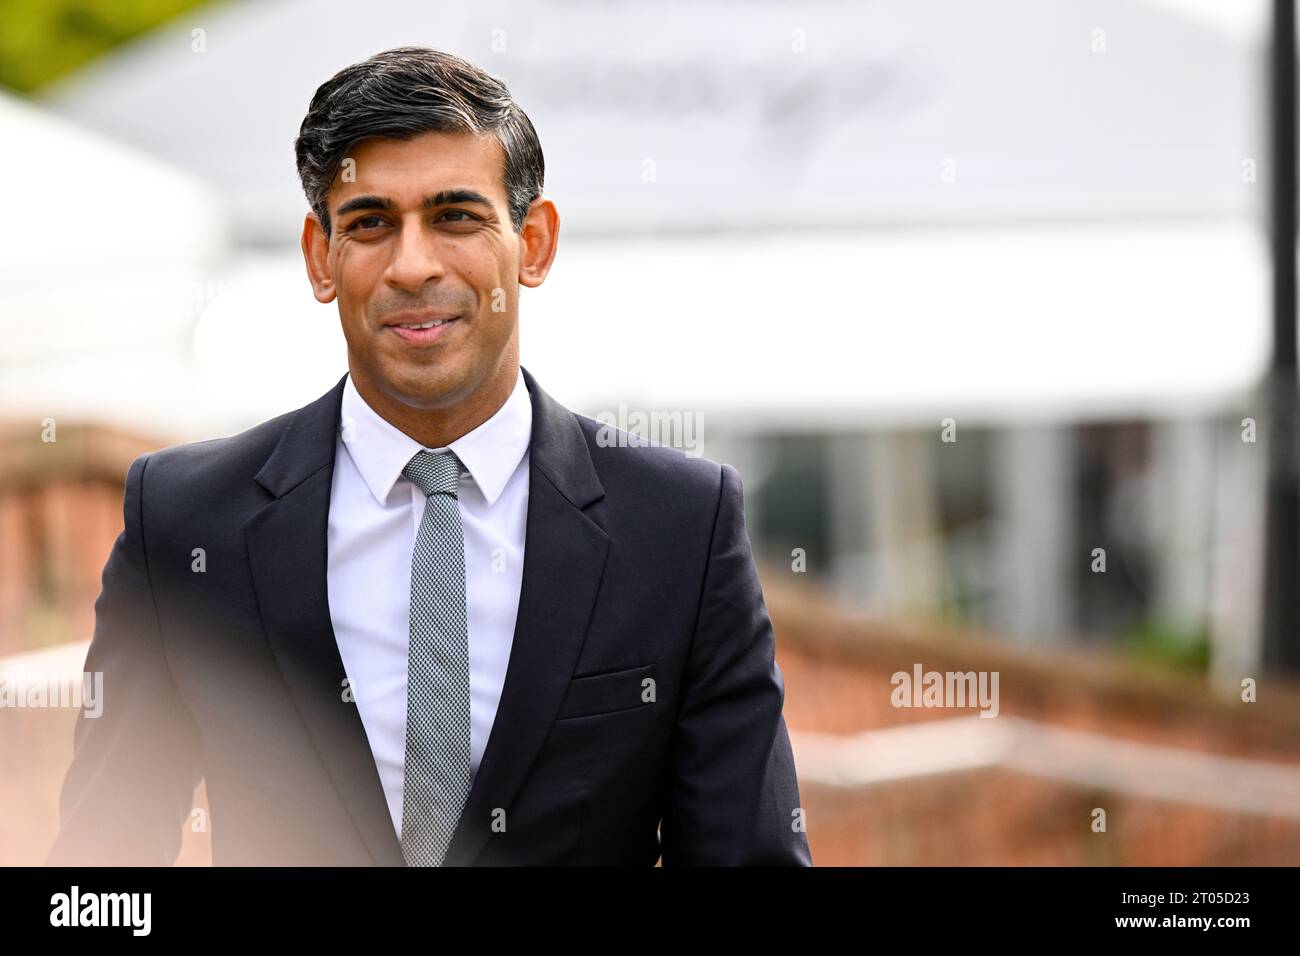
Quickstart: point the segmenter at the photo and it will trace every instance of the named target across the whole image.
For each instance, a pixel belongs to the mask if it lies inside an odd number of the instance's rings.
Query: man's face
[[[511,227],[503,178],[504,152],[496,139],[469,134],[426,133],[409,140],[366,139],[354,146],[330,190],[331,234],[328,243],[328,278],[337,297],[352,377],[362,391],[383,395],[383,401],[419,409],[444,409],[481,400],[487,392],[512,383],[518,359],[517,311],[521,240]],[[410,328],[444,319],[446,324],[429,328]]]

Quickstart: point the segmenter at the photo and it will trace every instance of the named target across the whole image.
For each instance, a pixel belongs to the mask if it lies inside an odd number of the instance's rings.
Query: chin
[[[415,371],[402,370],[390,377],[386,377],[391,393],[404,403],[413,407],[432,409],[454,405],[462,399],[467,389],[461,376],[440,374],[431,375]]]

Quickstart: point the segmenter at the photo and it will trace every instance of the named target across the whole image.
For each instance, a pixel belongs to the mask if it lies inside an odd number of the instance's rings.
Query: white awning
[[[210,278],[228,249],[228,226],[222,205],[208,186],[156,159],[79,128],[20,99],[0,93],[0,138],[8,147],[5,154],[7,228],[0,230],[0,414],[111,418],[149,427],[185,429],[197,410],[176,400],[193,376],[190,343],[194,322],[216,290]]]
[[[920,424],[951,416],[963,422],[1179,414],[1220,407],[1251,389],[1265,370],[1269,344],[1267,245],[1247,221],[1212,220],[1152,226],[1068,225],[824,233],[804,236],[739,236],[562,242],[551,274],[541,288],[522,291],[522,362],[556,398],[587,414],[628,408],[717,414],[742,427],[821,428],[853,423]],[[198,325],[198,355],[214,400],[251,422],[308,401],[332,385],[347,367],[336,305],[322,306],[312,298],[299,251],[247,257]]]

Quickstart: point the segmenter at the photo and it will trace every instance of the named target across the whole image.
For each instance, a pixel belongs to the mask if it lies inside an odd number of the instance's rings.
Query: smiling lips
[[[430,319],[423,322],[409,322],[386,325],[389,329],[409,343],[416,344],[428,344],[436,341],[445,335],[451,326],[460,320],[456,317]]]

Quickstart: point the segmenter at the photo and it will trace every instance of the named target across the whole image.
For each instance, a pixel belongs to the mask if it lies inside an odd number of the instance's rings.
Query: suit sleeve
[[[775,660],[775,640],[752,554],[744,519],[742,482],[736,469],[722,463],[720,495],[695,633],[685,672],[680,709],[675,726],[660,837],[663,866],[702,865],[811,866],[791,746],[783,715],[784,681]]]
[[[83,670],[88,674],[102,673],[102,705],[99,716],[91,716],[95,708],[85,707],[78,711],[74,732],[74,755],[60,790],[59,829],[45,865],[173,865],[180,850],[182,825],[191,812],[194,790],[200,778],[199,734],[173,683],[166,662],[145,556],[143,525],[144,474],[150,456],[137,457],[128,470],[124,499],[124,524],[103,571],[101,592],[95,604],[95,629]]]

